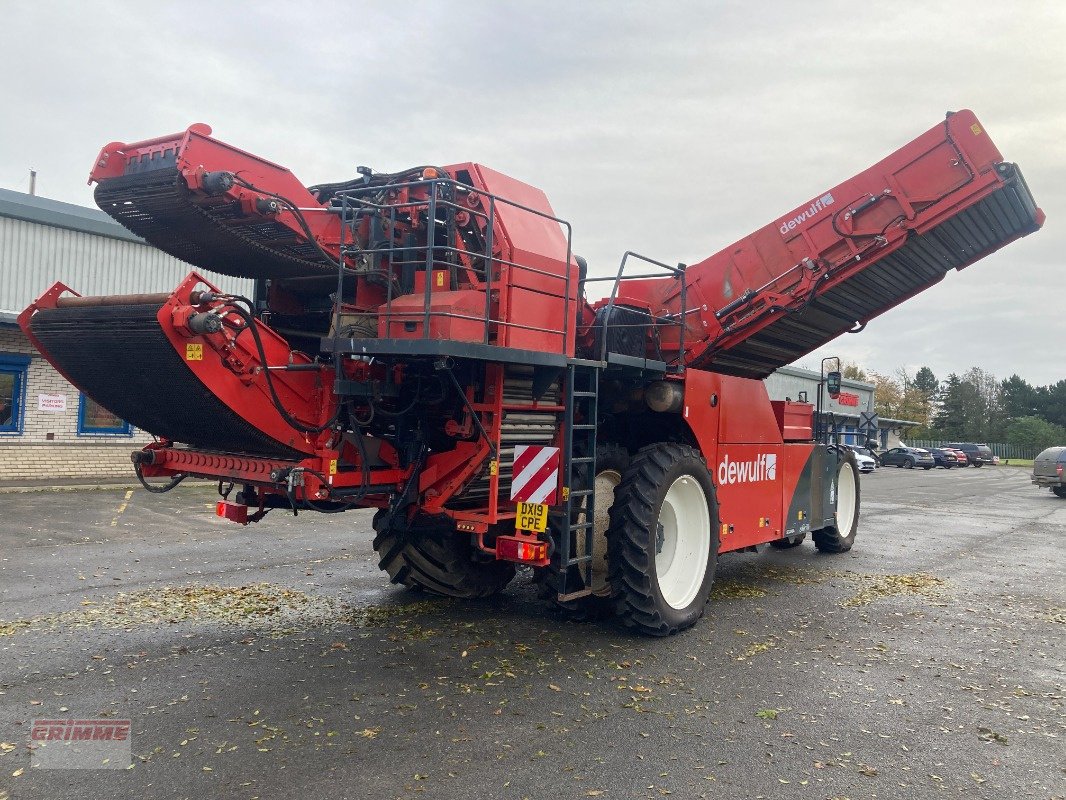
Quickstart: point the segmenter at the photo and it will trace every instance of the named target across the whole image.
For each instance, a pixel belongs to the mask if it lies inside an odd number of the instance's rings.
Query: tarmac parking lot
[[[855,550],[840,556],[819,555],[812,546],[723,557],[712,602],[697,627],[667,640],[637,639],[609,625],[562,621],[534,599],[528,576],[520,576],[501,598],[473,603],[439,600],[393,587],[375,565],[369,511],[333,516],[275,513],[247,529],[217,520],[209,487],[183,487],[163,497],[124,489],[1,494],[5,514],[0,525],[0,798],[270,798],[320,795],[353,798],[846,798],[1066,798],[1066,715],[1063,708],[1066,605],[1066,501],[1031,486],[1026,469],[999,467],[933,472],[883,469],[862,478],[862,516]],[[132,759],[129,769],[32,769],[29,734],[34,718],[129,718]]]

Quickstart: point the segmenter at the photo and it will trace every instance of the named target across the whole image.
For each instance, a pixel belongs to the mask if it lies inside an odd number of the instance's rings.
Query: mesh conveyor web
[[[228,407],[194,375],[166,337],[157,320],[158,304],[41,310],[32,317],[30,326],[45,352],[89,397],[130,423],[153,434],[204,449],[285,458],[301,458],[301,453],[250,425]]]
[[[1001,189],[922,235],[912,235],[905,245],[819,297],[803,312],[784,316],[733,348],[714,353],[712,370],[745,377],[764,378],[777,368],[791,363],[853,327],[856,321],[872,319],[904,298],[935,284],[948,272],[987,254],[1011,239],[1035,229],[1037,208],[1020,174]]]
[[[270,221],[248,224],[232,203],[205,207],[192,202],[192,196],[175,169],[161,169],[107,180],[97,186],[94,196],[98,206],[128,229],[164,252],[198,267],[231,276],[249,278],[336,277],[336,266],[327,264],[314,246],[305,241],[284,225]]]

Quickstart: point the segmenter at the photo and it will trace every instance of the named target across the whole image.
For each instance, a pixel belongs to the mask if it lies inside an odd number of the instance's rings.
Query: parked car
[[[881,465],[877,455],[869,448],[855,445],[850,448],[855,452],[857,456],[863,456],[873,461],[874,468],[880,468]]]
[[[930,452],[934,459],[935,465],[946,469],[950,469],[959,465],[959,458],[954,450],[943,448],[930,448]],[[966,459],[964,454],[962,463],[967,464]]]
[[[958,462],[958,466],[968,466],[969,460],[967,454],[963,451],[956,448],[946,447],[940,449],[949,450],[955,454]]]
[[[856,461],[856,465],[860,473],[868,473],[873,472],[878,465],[876,458],[867,450],[861,447],[849,445],[842,445],[847,449],[852,451]]]
[[[903,447],[897,447],[888,450],[881,455],[880,461],[883,466],[893,466],[911,469],[918,467],[928,470],[935,466],[934,456],[927,450],[921,448]]]
[[[965,443],[951,443],[946,446],[956,449],[961,450],[966,453],[969,464],[975,467],[980,467],[987,463],[994,463],[994,458],[990,448],[987,444]]]
[[[1043,450],[1035,459],[1032,483],[1038,486],[1048,488],[1056,495],[1061,498],[1066,498],[1066,456],[1066,447],[1054,447]]]

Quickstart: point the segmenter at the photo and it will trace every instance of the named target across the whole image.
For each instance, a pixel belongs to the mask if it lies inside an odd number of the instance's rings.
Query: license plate
[[[545,532],[547,527],[548,511],[548,505],[522,502],[518,504],[518,511],[516,521],[516,529],[526,531]]]

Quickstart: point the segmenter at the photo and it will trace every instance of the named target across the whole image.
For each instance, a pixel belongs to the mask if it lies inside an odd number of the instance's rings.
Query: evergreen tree
[[[939,382],[935,375],[929,367],[923,366],[917,372],[913,380],[913,385],[927,397],[931,402],[936,401],[939,393]]]
[[[963,428],[965,416],[962,382],[956,374],[951,373],[944,382],[940,392],[941,404],[934,420],[934,427],[941,437],[950,440],[959,440],[963,438]]]
[[[1015,374],[1001,383],[1002,407],[1004,418],[1008,421],[1037,414],[1037,390],[1019,375]]]

